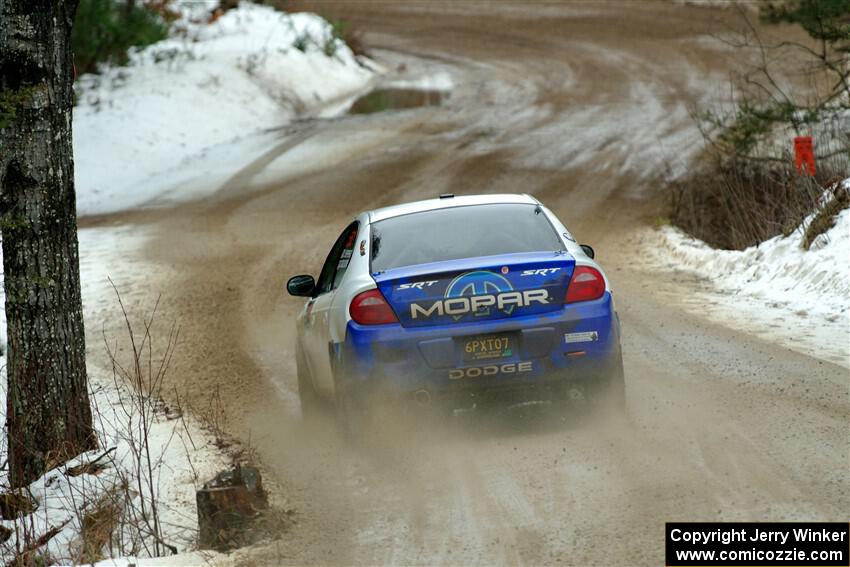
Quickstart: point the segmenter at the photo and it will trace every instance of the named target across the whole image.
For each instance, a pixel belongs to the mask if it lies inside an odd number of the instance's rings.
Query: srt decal
[[[449,379],[454,380],[465,378],[473,378],[483,376],[490,376],[498,374],[508,374],[529,372],[533,370],[533,363],[529,361],[517,363],[509,363],[498,365],[492,365],[449,370]]]
[[[530,270],[525,270],[521,272],[521,276],[529,276],[538,275],[545,276],[553,274],[561,270],[560,266],[555,268],[536,269]]]
[[[549,304],[549,293],[543,289],[516,291],[507,279],[497,274],[486,271],[475,271],[462,274],[454,279],[447,288],[443,298],[434,301],[427,305],[413,302],[410,305],[410,314],[412,319],[449,315],[457,320],[470,313],[480,316],[488,316],[492,307],[510,316],[517,307],[529,306],[535,303]]]
[[[401,284],[396,288],[399,290],[418,289],[422,289],[425,287],[429,287],[439,282],[436,280],[431,280],[429,281],[425,281],[409,283]]]

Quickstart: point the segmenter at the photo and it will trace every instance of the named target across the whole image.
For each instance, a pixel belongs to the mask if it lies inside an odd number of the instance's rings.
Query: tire
[[[321,411],[321,402],[315,390],[309,375],[304,356],[300,347],[296,347],[296,364],[299,400],[301,405],[302,419],[307,420],[314,418]]]
[[[621,415],[625,413],[626,407],[626,398],[624,372],[622,353],[618,352],[614,361],[607,373],[599,382],[589,384],[588,392],[591,405],[604,413],[617,414]]]
[[[618,354],[614,367],[609,377],[606,394],[608,406],[619,413],[625,413],[626,407],[626,392],[623,360],[621,350]]]

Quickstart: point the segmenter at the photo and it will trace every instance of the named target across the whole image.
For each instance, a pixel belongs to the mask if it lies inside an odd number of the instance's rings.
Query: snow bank
[[[37,503],[36,511],[15,520],[1,520],[0,525],[13,531],[12,537],[0,546],[0,558],[7,563],[24,544],[24,533],[34,540],[53,528],[61,528],[39,552],[52,563],[74,564],[79,558],[81,523],[86,513],[94,510],[97,502],[107,497],[125,504],[124,512],[113,536],[115,554],[135,549],[140,554],[153,545],[152,537],[141,538],[133,526],[142,522],[132,516],[147,508],[150,515],[150,494],[132,483],[128,497],[121,489],[121,480],[135,478],[139,469],[146,478],[146,462],[139,448],[141,412],[133,412],[133,394],[126,386],[117,386],[109,375],[95,371],[90,373],[89,384],[100,449],[84,454],[50,471],[29,485],[28,492]],[[153,480],[157,496],[158,518],[164,540],[181,552],[191,551],[196,545],[197,526],[195,490],[219,471],[228,467],[227,460],[215,446],[213,436],[202,429],[191,417],[152,401],[148,414],[152,421],[149,432],[149,443],[152,455]],[[73,468],[94,461],[104,467],[96,474],[71,474]],[[3,364],[0,393],[0,417],[5,423],[6,395],[5,363]],[[8,471],[4,468],[0,473],[0,486],[8,490]],[[6,457],[6,431],[2,435],[2,458]]]
[[[283,125],[304,115],[325,115],[344,111],[345,103],[368,88],[374,73],[361,65],[343,41],[333,38],[329,23],[312,13],[285,14],[268,7],[243,3],[211,24],[186,21],[173,29],[171,37],[132,54],[130,66],[105,69],[102,74],[80,76],[75,87],[78,99],[73,121],[78,213],[84,215],[107,213],[148,203],[164,193],[180,192],[181,184],[168,184],[169,177],[180,177],[195,158],[201,158],[225,143]],[[207,181],[207,193],[217,189],[216,178]]]
[[[659,231],[643,235],[644,245],[653,258],[653,265],[671,270],[687,270],[711,283],[713,291],[698,295],[694,305],[707,298],[714,306],[709,314],[736,322],[769,338],[776,339],[794,349],[850,367],[850,210],[845,209],[836,218],[835,227],[817,238],[809,250],[801,249],[800,244],[809,219],[788,237],[778,236],[742,251],[716,250],[672,227],[664,227]],[[850,190],[849,179],[843,183]]]
[[[663,234],[679,264],[694,270],[707,277],[720,289],[738,295],[757,298],[784,305],[791,305],[797,311],[805,311],[810,315],[828,318],[847,313],[850,303],[850,277],[848,273],[848,258],[850,254],[850,211],[844,210],[837,218],[836,226],[825,236],[820,236],[809,252],[800,248],[802,230],[788,237],[777,237],[743,251],[716,250],[676,229],[668,227],[663,229]]]

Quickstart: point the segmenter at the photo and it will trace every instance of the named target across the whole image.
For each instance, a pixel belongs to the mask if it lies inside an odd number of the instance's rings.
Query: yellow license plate
[[[513,347],[511,337],[506,335],[496,335],[492,336],[480,336],[463,340],[463,351],[465,360],[489,360],[509,357],[513,355]]]

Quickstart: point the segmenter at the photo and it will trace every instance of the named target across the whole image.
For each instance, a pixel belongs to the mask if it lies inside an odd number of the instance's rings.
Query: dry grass
[[[814,177],[799,174],[791,164],[724,162],[705,161],[696,166],[689,174],[669,184],[671,200],[669,217],[672,224],[716,248],[740,250],[760,243],[779,234],[791,234],[815,209],[825,187],[834,176],[832,168],[825,164],[819,168],[818,176]]]
[[[835,185],[833,198],[816,214],[806,229],[801,246],[803,249],[808,250],[817,237],[831,229],[835,224],[835,218],[841,211],[850,207],[850,195],[847,190],[842,187],[836,181]]]
[[[120,523],[122,511],[118,501],[119,495],[116,491],[104,495],[96,504],[84,513],[81,523],[80,546],[75,562],[79,564],[93,563],[104,558],[103,551],[111,541],[113,533]]]
[[[0,517],[5,520],[13,520],[20,516],[26,515],[32,513],[37,507],[36,503],[23,489],[19,489],[5,493],[0,494]]]

